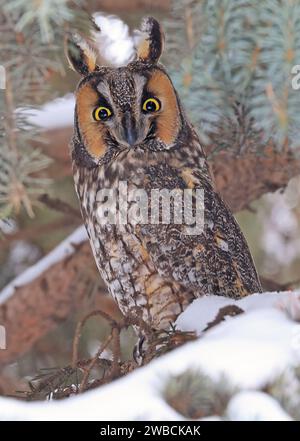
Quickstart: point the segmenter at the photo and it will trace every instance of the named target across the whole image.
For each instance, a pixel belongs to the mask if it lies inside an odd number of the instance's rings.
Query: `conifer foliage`
[[[300,102],[300,92],[292,88],[293,66],[300,64],[300,0],[186,0],[182,2],[175,0],[172,17],[167,22],[167,33],[177,26],[178,32],[172,34],[170,60],[173,66],[175,80],[187,107],[206,142],[212,142],[217,149],[233,149],[241,154],[249,149],[260,152],[267,143],[272,143],[278,150],[290,148],[295,152],[299,146],[298,130],[300,126],[299,106]],[[178,73],[178,61],[182,57],[181,71]]]
[[[28,215],[33,216],[33,205],[38,195],[45,190],[49,183],[43,172],[49,164],[49,159],[37,148],[32,147],[32,140],[40,142],[37,129],[28,123],[26,116],[31,108],[54,96],[55,92],[49,90],[49,80],[52,75],[57,72],[63,73],[63,58],[62,44],[65,32],[75,21],[77,27],[83,26],[84,16],[80,9],[75,9],[66,1],[45,0],[38,2],[31,0],[22,1],[16,0],[9,2],[0,0],[1,64],[5,70],[5,89],[1,90],[0,111],[0,134],[1,138],[0,159],[0,218],[4,218],[13,213],[18,213],[22,207],[27,211]],[[79,7],[82,2],[78,1],[74,3]]]

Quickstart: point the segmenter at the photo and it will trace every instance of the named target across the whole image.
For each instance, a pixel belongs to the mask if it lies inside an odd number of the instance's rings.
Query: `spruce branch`
[[[17,32],[21,32],[28,27],[37,25],[43,42],[49,42],[54,41],[55,36],[60,29],[74,22],[74,20],[78,18],[79,12],[74,7],[78,7],[83,6],[85,2],[82,0],[74,0],[71,2],[68,0],[42,0],[37,2],[36,0],[13,0],[4,6],[4,10],[8,13],[14,13],[14,11],[19,11],[19,16],[15,28]]]
[[[300,116],[298,111],[300,100],[299,91],[293,90],[291,71],[300,58],[300,0],[268,0],[261,2],[257,0],[202,0],[181,2],[173,0],[173,9],[171,19],[167,21],[170,31],[178,27],[178,32],[173,33],[170,55],[170,63],[173,68],[172,76],[185,104],[200,132],[203,142],[216,145],[214,151],[230,149],[240,154],[251,151],[260,153],[268,143],[273,143],[278,150],[299,149],[298,131],[300,126]],[[178,70],[178,57],[182,47],[184,55],[180,70]],[[186,12],[186,8],[193,8],[192,19]]]
[[[224,416],[227,405],[230,399],[237,391],[228,381],[226,377],[221,377],[218,381],[214,381],[207,375],[199,370],[194,370],[190,369],[178,375],[170,377],[163,391],[164,398],[170,406],[187,418],[196,419],[216,415]]]
[[[281,405],[296,421],[300,421],[300,367],[296,366],[288,369],[274,380],[271,384],[267,385],[265,389],[267,393],[274,397]]]
[[[51,161],[39,149],[33,147],[33,141],[37,145],[41,144],[41,139],[38,128],[28,123],[28,110],[48,99],[54,95],[50,88],[49,81],[54,72],[64,74],[64,63],[61,47],[65,29],[73,25],[81,29],[84,22],[87,29],[88,18],[84,11],[73,7],[83,6],[83,2],[79,0],[73,2],[44,0],[37,2],[33,1],[15,0],[9,3],[0,0],[1,10],[0,16],[1,46],[1,63],[5,69],[6,77],[6,87],[2,94],[0,105],[0,136],[2,140],[0,154],[0,219],[19,212],[23,207],[31,218],[34,214],[33,206],[37,203],[38,196],[44,193],[49,188],[50,182],[45,176],[44,170],[48,167]]]

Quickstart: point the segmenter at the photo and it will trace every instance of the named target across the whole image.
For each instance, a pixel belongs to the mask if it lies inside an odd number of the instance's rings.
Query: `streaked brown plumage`
[[[239,226],[219,195],[214,191],[203,150],[196,132],[186,118],[175,90],[163,66],[157,63],[163,48],[163,36],[159,23],[151,17],[143,21],[136,59],[125,67],[113,68],[97,66],[93,52],[87,49],[87,44],[78,38],[69,42],[69,59],[71,64],[83,77],[78,86],[76,93],[75,126],[72,144],[72,157],[75,183],[84,220],[99,271],[124,315],[133,312],[138,314],[154,329],[165,329],[193,299],[202,295],[214,294],[237,298],[262,290],[248,247]],[[152,189],[204,189],[204,230],[200,235],[184,235],[185,225],[172,222],[168,224],[102,224],[97,213],[97,195],[100,190],[106,188],[117,190],[122,181],[127,182],[128,192],[140,189],[146,190],[151,204]],[[133,201],[129,206],[129,212],[137,209]],[[96,120],[99,114],[103,120]]]

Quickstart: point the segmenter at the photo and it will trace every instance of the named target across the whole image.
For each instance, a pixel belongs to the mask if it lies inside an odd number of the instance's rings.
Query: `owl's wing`
[[[251,255],[243,235],[235,219],[218,194],[209,186],[204,192],[204,223],[202,232],[198,234],[187,234],[185,226],[172,223],[168,225],[164,224],[143,224],[135,226],[135,235],[147,252],[159,274],[168,280],[175,281],[185,288],[194,290],[196,295],[207,294],[223,295],[234,298],[238,298],[253,292],[261,292],[261,287]]]

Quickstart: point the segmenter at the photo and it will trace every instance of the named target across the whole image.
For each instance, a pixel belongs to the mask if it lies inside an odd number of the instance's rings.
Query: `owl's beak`
[[[137,131],[135,122],[132,116],[131,112],[126,112],[122,120],[123,132],[124,140],[128,145],[133,146],[134,146],[138,138],[138,133]]]

